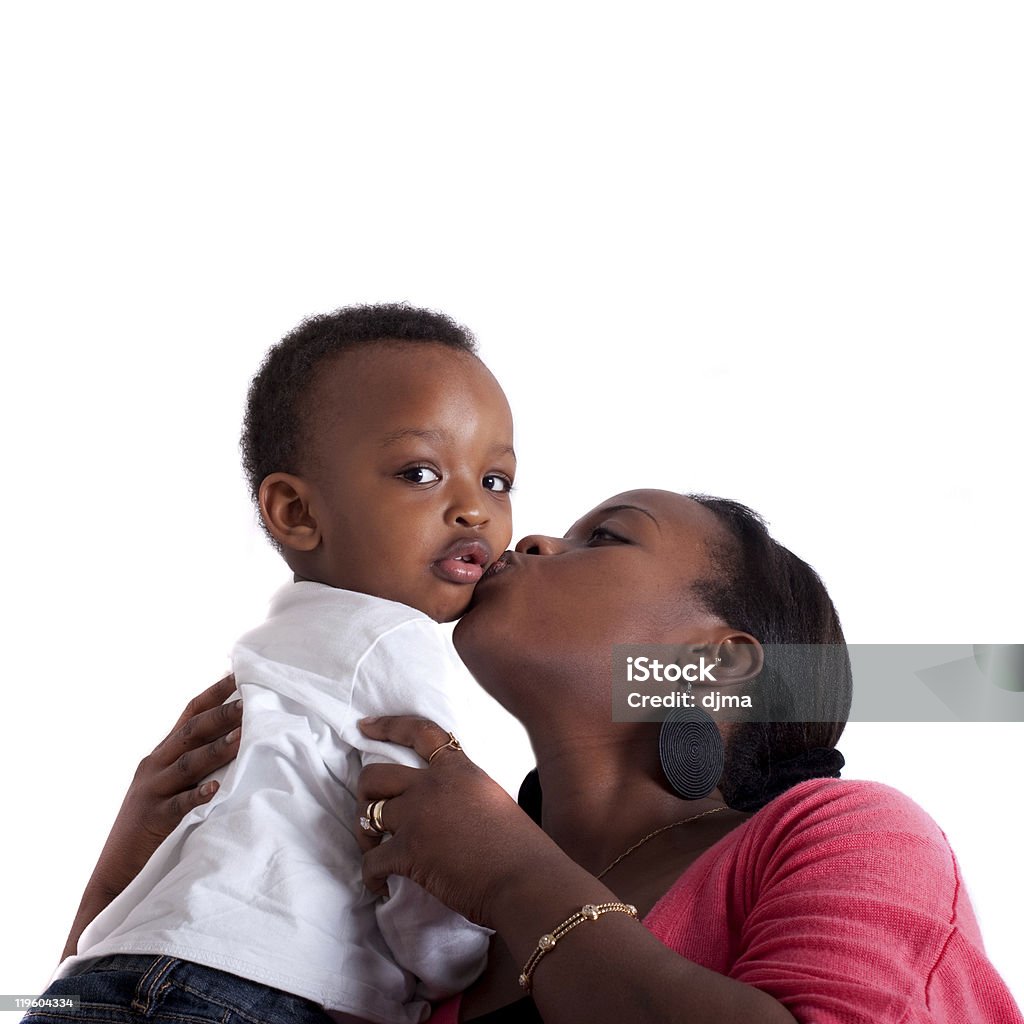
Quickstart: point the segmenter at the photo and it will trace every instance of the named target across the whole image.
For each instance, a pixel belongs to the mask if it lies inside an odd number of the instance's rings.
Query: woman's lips
[[[478,540],[460,540],[447,547],[430,566],[435,575],[448,582],[459,584],[476,584],[484,574],[484,566],[491,560],[491,551],[488,545]]]
[[[516,555],[511,551],[504,551],[487,569],[482,575],[479,586],[474,589],[470,602],[469,609],[476,607],[481,602],[481,593],[490,592],[490,583],[493,579],[516,565]]]
[[[510,562],[508,556],[508,552],[506,552],[492,563],[483,575],[483,578],[491,578],[501,573],[509,566]]]

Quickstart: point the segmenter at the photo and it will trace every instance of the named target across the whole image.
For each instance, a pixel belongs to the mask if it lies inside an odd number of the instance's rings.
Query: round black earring
[[[699,707],[676,709],[669,713],[662,725],[659,740],[659,752],[662,769],[673,790],[684,799],[695,800],[708,796],[718,785],[724,769],[725,751],[721,735],[713,719]]]

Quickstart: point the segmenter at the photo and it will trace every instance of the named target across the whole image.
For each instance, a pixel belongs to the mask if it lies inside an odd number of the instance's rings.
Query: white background
[[[256,530],[237,465],[236,439],[245,387],[264,350],[305,315],[360,301],[406,300],[447,311],[473,328],[515,411],[520,468],[516,532],[561,532],[582,512],[621,488],[656,486],[734,496],[766,514],[777,536],[822,572],[854,642],[1021,642],[1019,424],[1022,260],[1021,12],[1017,5],[985,3],[480,4],[50,3],[7,5],[0,26],[3,210],[4,733],[0,993],[33,993],[45,986],[100,844],[138,760],[163,735],[187,699],[221,674],[232,638],[257,620],[284,570]],[[1024,726],[851,726],[843,741],[850,776],[881,779],[910,793],[939,820],[957,851],[990,953],[1021,1000],[1020,747]],[[520,735],[483,705],[469,746],[510,787],[531,763]]]

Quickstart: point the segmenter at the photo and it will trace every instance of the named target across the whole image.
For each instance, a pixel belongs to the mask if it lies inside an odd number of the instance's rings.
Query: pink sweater
[[[696,860],[644,919],[644,925],[680,956],[772,994],[803,1024],[1024,1024],[1024,1019],[987,956],[957,865],[944,834],[930,817],[908,797],[880,783],[816,778],[803,782],[767,805]],[[430,1024],[454,1024],[458,1021],[459,997],[436,1008]]]

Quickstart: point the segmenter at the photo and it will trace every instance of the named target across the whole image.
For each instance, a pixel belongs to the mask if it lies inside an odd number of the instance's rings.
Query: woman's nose
[[[567,550],[568,544],[564,539],[540,535],[526,535],[515,546],[515,552],[534,555],[547,555],[558,554]]]

